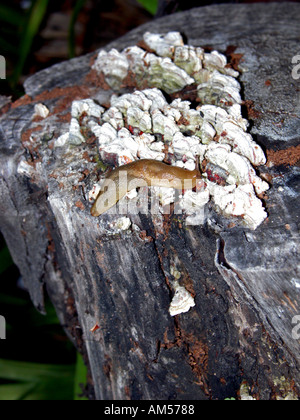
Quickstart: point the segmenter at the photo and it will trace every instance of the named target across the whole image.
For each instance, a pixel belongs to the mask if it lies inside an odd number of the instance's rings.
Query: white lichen
[[[140,159],[156,159],[193,171],[198,157],[203,178],[201,187],[193,191],[187,189],[182,195],[175,194],[172,189],[153,187],[161,207],[159,211],[163,212],[165,206],[176,203],[175,211],[184,212],[187,217],[186,222],[190,224],[202,224],[205,219],[204,207],[210,200],[213,204],[216,211],[241,223],[254,230],[266,219],[267,214],[258,196],[269,188],[268,184],[258,176],[255,167],[265,164],[266,158],[263,151],[248,132],[248,122],[241,114],[240,86],[235,77],[239,74],[228,67],[226,57],[218,52],[205,53],[202,48],[184,45],[182,38],[179,33],[173,32],[165,35],[146,33],[143,40],[152,52],[146,51],[136,46],[127,48],[121,52],[114,50],[107,52],[101,51],[93,67],[98,72],[103,74],[107,83],[114,89],[119,89],[130,70],[134,75],[137,85],[158,86],[120,95],[111,95],[111,106],[106,110],[91,99],[73,102],[69,132],[58,138],[55,143],[56,147],[68,144],[80,144],[85,142],[84,133],[88,130],[96,137],[100,158],[105,164],[119,166]],[[195,110],[189,101],[178,98],[169,103],[162,91],[173,92],[191,84],[196,84],[199,100],[205,103],[198,105]],[[91,193],[92,200],[95,193]]]
[[[241,103],[239,84],[235,79],[239,73],[229,67],[225,56],[217,51],[206,53],[199,47],[184,45],[182,36],[177,32],[170,32],[164,35],[148,32],[144,34],[143,40],[150,52],[136,46],[128,47],[120,52],[114,49],[107,52],[101,50],[92,68],[103,75],[106,82],[112,89],[119,90],[128,75],[134,80],[138,90],[146,86],[155,87],[163,90],[169,94],[180,90],[189,85],[197,85],[199,99],[205,103],[215,104],[226,108],[234,103]]]
[[[73,145],[79,145],[85,142],[85,139],[82,133],[81,132],[80,124],[78,120],[76,118],[72,118],[70,124],[69,135],[68,142]]]
[[[17,173],[22,176],[24,176],[28,178],[32,178],[34,175],[36,170],[34,166],[29,164],[24,158],[20,160],[20,161],[17,168]]]
[[[113,222],[112,221],[111,227],[112,227],[117,231],[124,231],[129,229],[131,225],[131,220],[127,217],[121,217],[119,218]]]
[[[181,208],[184,210],[187,215],[192,215],[194,214],[201,209],[209,202],[210,196],[210,192],[208,188],[204,188],[206,189],[203,191],[195,192],[191,190],[187,190],[183,196],[183,197],[180,203]]]
[[[49,110],[44,104],[40,103],[36,104],[35,103],[34,109],[34,113],[33,117],[37,117],[46,118],[49,114],[50,111]]]
[[[164,35],[160,34],[155,34],[148,32],[146,32],[143,37],[144,42],[148,45],[148,47],[162,57],[172,57],[174,53],[174,46],[183,46],[184,44],[180,33],[176,32],[170,32]]]
[[[250,388],[246,381],[243,381],[240,387],[240,400],[245,401],[255,401],[256,399],[250,395]]]
[[[113,49],[107,53],[107,52],[101,50],[93,67],[96,70],[103,73],[107,83],[112,89],[118,90],[123,82],[128,73],[129,68],[129,64],[127,59],[125,55],[120,53],[115,49]]]
[[[57,147],[63,147],[68,143],[69,137],[69,132],[65,133],[58,137],[55,141],[54,146]]]
[[[96,199],[101,189],[101,186],[97,183],[98,184],[94,184],[92,188],[88,193],[88,199],[90,203],[93,203]]]
[[[232,185],[228,185],[223,187],[212,182],[208,182],[208,188],[216,206],[219,211],[226,216],[230,216],[241,217],[249,228],[254,230],[259,226],[266,217],[266,212],[260,199],[255,194],[254,188],[251,184],[239,185],[240,186]]]
[[[55,147],[63,147],[67,144],[78,145],[85,143],[85,139],[82,133],[82,127],[95,128],[99,127],[98,123],[100,122],[101,116],[105,110],[104,108],[99,105],[91,99],[85,99],[73,101],[71,109],[71,120],[69,128],[69,132],[62,135],[55,141]],[[111,125],[108,126],[111,128]]]
[[[190,308],[195,306],[195,302],[194,299],[190,293],[182,286],[180,286],[178,282],[175,282],[174,287],[174,292],[175,292],[169,307],[169,312],[171,316],[180,315],[178,314],[189,312]]]
[[[203,207],[211,198],[214,202],[217,210],[226,216],[240,217],[249,228],[255,229],[267,216],[260,200],[257,196],[268,189],[268,184],[257,175],[253,165],[261,164],[266,160],[262,150],[254,141],[250,134],[245,131],[247,124],[239,112],[241,107],[235,107],[234,112],[228,113],[225,109],[212,105],[199,106],[197,110],[192,109],[189,102],[178,99],[169,104],[159,90],[154,88],[112,98],[112,107],[106,111],[86,100],[81,104],[77,100],[72,108],[72,115],[68,143],[79,144],[84,141],[79,121],[84,113],[84,122],[97,138],[100,157],[106,164],[122,165],[138,159],[154,159],[162,161],[166,158],[165,149],[166,143],[170,163],[189,170],[195,169],[196,155],[207,167],[202,166],[203,176],[207,181],[204,191],[187,191],[179,201],[179,208],[183,209],[189,218],[187,223],[194,224],[203,219]],[[174,194],[157,188],[157,194],[163,207],[174,202]],[[215,180],[223,177],[223,185],[219,185]],[[63,143],[62,138],[55,141]]]

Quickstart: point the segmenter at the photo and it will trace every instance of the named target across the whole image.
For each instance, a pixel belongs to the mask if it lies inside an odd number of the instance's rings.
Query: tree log
[[[131,218],[133,228],[117,234],[107,228],[116,216],[105,214],[98,219],[91,217],[85,194],[96,179],[97,149],[96,144],[83,144],[72,149],[52,148],[52,139],[67,131],[70,119],[70,106],[74,99],[93,98],[102,103],[108,103],[112,92],[96,86],[90,75],[92,54],[58,64],[31,77],[25,83],[26,95],[3,110],[0,122],[0,227],[15,262],[19,268],[34,305],[43,312],[45,288],[69,337],[88,363],[96,399],[204,399],[245,398],[247,391],[255,399],[298,398],[300,393],[299,329],[296,324],[300,313],[299,286],[299,147],[300,119],[299,80],[293,76],[292,57],[299,54],[299,4],[269,4],[218,5],[194,9],[146,23],[106,47],[120,49],[138,43],[146,31],[164,33],[172,30],[181,31],[192,45],[215,49],[230,56],[240,70],[246,116],[251,123],[251,134],[267,153],[268,163],[259,170],[272,185],[265,200],[268,219],[254,231],[238,226],[229,227],[212,211],[208,211],[205,223],[200,226],[184,226],[179,218],[172,214],[161,219],[139,214]],[[180,280],[195,298],[196,305],[188,312],[171,318],[168,309],[173,293],[171,285],[175,268],[182,275]],[[44,120],[34,116],[34,105],[41,102],[49,108],[51,114]]]

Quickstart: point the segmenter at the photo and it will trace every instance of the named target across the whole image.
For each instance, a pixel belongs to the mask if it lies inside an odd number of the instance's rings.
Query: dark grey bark
[[[106,229],[113,216],[104,215],[99,219],[91,218],[85,193],[96,179],[95,166],[96,146],[85,144],[67,152],[49,147],[52,137],[67,131],[71,100],[90,96],[106,103],[112,92],[99,89],[86,77],[90,71],[91,55],[59,64],[37,74],[26,81],[25,87],[27,95],[5,112],[0,121],[0,227],[36,307],[43,312],[44,293],[46,289],[70,338],[85,357],[91,373],[97,399],[221,399],[243,395],[246,383],[253,397],[263,399],[299,397],[299,340],[295,316],[300,315],[299,301],[299,167],[298,163],[300,122],[299,79],[292,77],[292,57],[299,54],[299,28],[300,6],[296,4],[222,5],[199,8],[157,20],[140,27],[108,46],[120,49],[138,42],[145,31],[162,32],[177,30],[185,34],[190,44],[214,48],[222,52],[231,52],[232,59],[239,59],[240,79],[253,137],[268,153],[268,165],[259,169],[272,185],[265,202],[269,217],[255,232],[239,227],[228,228],[221,217],[208,208],[206,223],[200,227],[185,226],[174,216],[165,217],[162,224],[155,217],[138,215],[132,217],[132,223],[141,229],[115,235]],[[187,313],[171,318],[168,309],[172,294],[170,283],[173,266],[181,273],[181,281],[195,296],[196,306]],[[36,102],[42,102],[50,109],[51,115],[44,121],[32,120]],[[96,332],[89,331],[95,324],[100,327]]]

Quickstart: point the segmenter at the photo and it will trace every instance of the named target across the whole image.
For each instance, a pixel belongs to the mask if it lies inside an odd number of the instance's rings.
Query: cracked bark
[[[299,341],[292,337],[293,317],[300,313],[297,292],[299,287],[298,256],[299,242],[298,217],[299,179],[298,153],[300,112],[296,81],[291,78],[291,50],[297,52],[299,4],[261,4],[257,5],[221,5],[201,8],[156,20],[133,31],[107,47],[120,49],[138,42],[145,31],[160,32],[179,30],[185,34],[191,44],[215,48],[222,52],[231,51],[240,56],[241,82],[254,137],[268,152],[268,166],[259,169],[272,184],[265,203],[269,214],[268,220],[254,232],[239,227],[227,228],[223,219],[207,206],[205,225],[196,227],[185,226],[183,221],[173,214],[163,219],[144,215],[131,215],[131,222],[141,229],[112,235],[104,228],[114,216],[105,215],[99,220],[92,218],[84,194],[96,179],[95,158],[97,152],[95,144],[86,144],[65,152],[51,149],[51,138],[68,129],[70,106],[73,99],[92,97],[107,103],[111,94],[87,81],[92,55],[62,63],[35,75],[24,83],[27,95],[9,108],[4,100],[0,125],[0,213],[0,227],[37,308],[43,312],[43,292],[47,291],[71,340],[84,355],[89,366],[96,399],[218,399],[240,396],[242,383],[248,384],[252,396],[260,399],[289,398],[299,395]],[[167,313],[171,298],[174,267],[181,275],[179,280],[195,298],[196,306],[187,313],[173,318]],[[50,110],[50,116],[44,121],[32,120],[35,102],[43,102]],[[28,162],[28,175],[20,170],[20,161]],[[294,146],[292,156],[287,152]]]

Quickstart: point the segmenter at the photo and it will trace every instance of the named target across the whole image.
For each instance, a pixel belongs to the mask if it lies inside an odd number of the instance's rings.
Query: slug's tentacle
[[[197,179],[201,178],[198,160],[195,170],[191,171],[174,166],[169,165],[159,161],[150,159],[141,159],[122,166],[113,170],[105,179],[100,192],[91,210],[91,215],[97,217],[112,207],[132,189],[144,186],[156,186],[173,188],[178,189],[189,189],[195,187]]]

